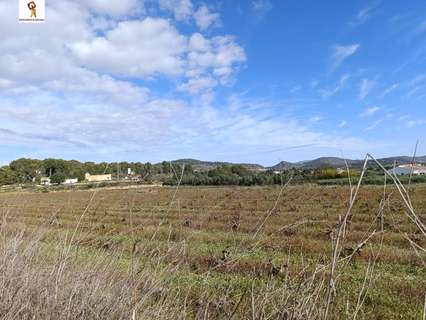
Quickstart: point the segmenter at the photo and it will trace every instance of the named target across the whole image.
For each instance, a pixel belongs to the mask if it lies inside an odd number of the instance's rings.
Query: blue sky
[[[285,1],[262,0],[228,1],[164,0],[124,0],[115,2],[99,0],[46,0],[46,24],[17,24],[17,4],[8,0],[0,0],[0,120],[0,163],[6,163],[18,157],[59,158],[100,161],[156,161],[184,158],[261,163],[267,165],[283,160],[294,161],[326,156],[362,158],[367,151],[379,157],[411,154],[416,140],[420,140],[419,154],[426,154],[426,110],[426,3],[422,1]]]

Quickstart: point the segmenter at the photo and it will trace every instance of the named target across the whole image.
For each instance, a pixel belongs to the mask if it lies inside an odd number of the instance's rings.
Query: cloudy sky
[[[69,159],[104,161],[156,161],[180,158],[256,162],[267,165],[283,160],[293,161],[325,156],[360,158],[368,151],[378,156],[410,154],[416,141],[420,139],[419,153],[426,154],[426,4],[423,0],[403,1],[287,1],[275,0],[207,1],[185,0],[46,0],[46,24],[18,24],[18,0],[0,0],[0,162],[5,163],[18,157],[59,157]]]

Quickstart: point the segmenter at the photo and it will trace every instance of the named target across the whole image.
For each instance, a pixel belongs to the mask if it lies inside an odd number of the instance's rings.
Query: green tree
[[[324,169],[320,169],[318,174],[318,178],[323,179],[330,179],[337,178],[340,176],[337,174],[337,170],[334,168],[322,168]]]
[[[184,173],[187,174],[192,174],[194,172],[193,167],[191,164],[185,164]]]
[[[172,172],[170,163],[166,161],[163,161],[161,165],[161,169],[163,174],[168,174]]]
[[[248,176],[252,175],[251,174],[250,170],[241,165],[231,165],[230,170],[231,168],[231,172],[236,174],[241,177]]]
[[[50,177],[56,173],[60,172],[66,174],[68,174],[68,166],[67,161],[60,159],[54,159],[51,158],[43,160],[43,165],[45,170],[45,174]]]
[[[54,184],[60,184],[64,182],[66,178],[64,173],[60,172],[55,172],[50,178],[51,183]]]
[[[0,168],[0,185],[7,185],[14,184],[18,182],[18,177],[17,173],[8,166],[4,166]]]
[[[43,161],[39,160],[29,159],[25,158],[21,158],[11,162],[9,166],[16,174],[18,178],[19,182],[23,183],[32,182],[33,178],[39,177],[44,170]]]

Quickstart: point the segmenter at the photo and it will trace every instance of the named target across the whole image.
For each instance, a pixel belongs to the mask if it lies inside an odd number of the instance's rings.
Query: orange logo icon
[[[19,23],[45,23],[46,7],[45,0],[19,0],[19,8],[18,19]]]
[[[37,18],[36,5],[34,1],[32,1],[27,4],[27,5],[29,9],[31,12],[30,18]]]

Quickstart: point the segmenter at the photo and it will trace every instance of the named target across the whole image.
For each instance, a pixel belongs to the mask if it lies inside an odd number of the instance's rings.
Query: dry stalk
[[[326,302],[324,315],[324,319],[327,319],[328,317],[333,296],[336,289],[336,285],[334,277],[335,273],[337,267],[338,259],[341,253],[341,243],[342,239],[345,234],[347,220],[351,212],[359,191],[364,175],[367,169],[368,157],[366,157],[364,161],[363,169],[355,191],[352,196],[350,200],[349,207],[343,219],[341,220],[337,236],[333,245],[334,246],[330,272]]]
[[[270,209],[269,210],[260,224],[257,228],[253,236],[253,239],[255,239],[269,218],[275,210],[279,202],[284,191],[291,182],[293,178],[293,175],[291,175],[285,184],[282,184],[278,195],[276,199],[272,208]]]
[[[423,315],[423,320],[426,320],[426,292],[425,294],[424,304]]]

